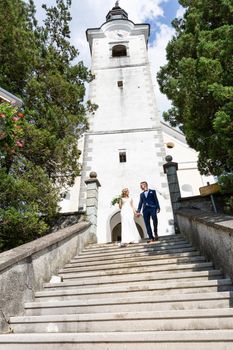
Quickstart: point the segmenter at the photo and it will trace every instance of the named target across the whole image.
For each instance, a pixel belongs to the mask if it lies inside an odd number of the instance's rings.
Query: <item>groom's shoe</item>
[[[148,240],[147,239],[147,243],[154,243],[155,241],[155,239],[153,238]]]
[[[159,239],[157,234],[155,234],[154,240],[157,241]]]

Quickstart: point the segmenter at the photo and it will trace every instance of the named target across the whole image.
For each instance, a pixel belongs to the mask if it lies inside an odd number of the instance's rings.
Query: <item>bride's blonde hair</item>
[[[122,191],[121,196],[123,198],[127,196],[127,192],[129,192],[128,188],[124,188]]]

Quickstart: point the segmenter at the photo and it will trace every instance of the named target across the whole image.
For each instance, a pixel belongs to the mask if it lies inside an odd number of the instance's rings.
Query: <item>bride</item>
[[[124,245],[128,243],[137,243],[139,242],[141,238],[137,229],[134,219],[134,214],[136,214],[136,212],[133,206],[133,202],[132,198],[129,197],[129,192],[128,188],[126,188],[122,190],[121,198],[119,202],[119,207],[121,210],[121,245]]]

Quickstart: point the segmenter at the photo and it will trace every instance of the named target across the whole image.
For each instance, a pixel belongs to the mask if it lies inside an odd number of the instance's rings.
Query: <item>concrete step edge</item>
[[[139,275],[135,274],[127,276],[123,279],[121,275],[110,277],[112,276],[98,276],[95,281],[93,277],[89,280],[85,279],[82,281],[69,281],[58,283],[46,283],[42,286],[45,288],[55,288],[60,287],[58,288],[66,287],[74,285],[75,286],[97,285],[108,284],[126,283],[135,282],[149,282],[153,280],[167,280],[176,279],[180,281],[182,279],[189,279],[193,278],[196,279],[200,278],[217,277],[218,275],[219,279],[222,275],[222,270],[210,270],[208,271],[201,271],[185,272],[181,273],[177,272],[174,276],[174,273],[166,274],[159,272],[155,275],[154,273],[147,273]],[[102,281],[101,277],[106,277]]]
[[[130,254],[139,252],[149,252],[154,251],[156,252],[171,251],[179,249],[185,250],[186,249],[190,249],[192,248],[194,250],[193,246],[190,244],[185,244],[162,246],[157,243],[153,243],[155,244],[148,244],[143,248],[137,248],[132,246],[132,248],[127,246],[128,247],[121,247],[119,246],[115,248],[112,252],[101,253],[81,252],[79,256],[80,257],[102,257],[111,256],[113,257],[118,255],[121,254],[121,253],[123,249],[125,253]]]
[[[102,270],[110,268],[114,269],[114,268],[118,269],[121,267],[134,267],[157,266],[175,264],[180,265],[183,263],[179,259],[175,260],[176,259],[165,259],[163,260],[153,260],[137,261],[129,262],[127,261],[118,263],[100,264],[91,265],[87,264],[83,266],[76,266],[76,264],[68,264],[64,266],[61,270],[74,269],[78,269],[79,271],[83,271],[89,267],[92,271],[94,267],[95,268],[99,268],[101,270]],[[193,264],[204,263],[207,261],[201,260],[195,260],[193,261],[189,259],[189,260],[184,261],[183,264]]]
[[[96,256],[97,260],[97,261],[110,258],[110,260],[114,260],[120,258],[118,257],[122,257],[126,258],[130,256],[133,257],[146,255],[147,256],[151,254],[152,255],[156,256],[173,255],[183,253],[197,253],[199,256],[200,254],[201,253],[194,248],[193,247],[189,248],[180,248],[165,250],[160,250],[156,249],[156,250],[151,247],[151,248],[146,250],[142,252],[134,251],[136,252],[125,251],[125,248],[119,248],[119,249],[116,254],[114,254],[103,256]],[[83,257],[79,255],[78,258],[79,261],[85,261],[90,259],[94,257],[92,255],[88,256],[83,256]]]
[[[90,276],[115,276],[123,274],[142,273],[146,273],[152,271],[156,272],[163,271],[170,271],[175,272],[181,270],[193,270],[211,268],[214,266],[211,262],[204,262],[206,263],[194,264],[182,264],[178,265],[174,264],[160,265],[153,265],[145,267],[143,266],[125,267],[113,268],[99,269],[98,267],[95,269],[87,268],[86,270],[72,269],[71,270],[67,269],[61,269],[58,273],[58,275],[64,277],[62,278],[67,278],[72,276],[77,278],[81,278]]]
[[[166,320],[173,319],[179,320],[180,319],[196,319],[209,318],[207,319],[216,318],[233,318],[233,308],[223,308],[221,309],[192,309],[192,313],[190,310],[174,310],[158,311],[132,312],[96,313],[80,314],[58,315],[49,315],[23,316],[11,317],[10,322],[13,326],[14,324],[31,323],[43,323],[70,322],[75,321],[79,322],[92,321],[114,321],[137,320],[160,319]]]
[[[122,254],[113,260],[111,257],[100,258],[96,257],[91,257],[87,259],[79,256],[74,257],[71,261],[72,262],[79,262],[83,263],[100,261],[104,261],[104,262],[109,260],[118,262],[119,259],[129,259],[127,258],[134,259],[148,257],[152,257],[152,258],[160,260],[161,259],[167,259],[168,257],[172,259],[172,258],[193,257],[197,257],[201,256],[199,251],[195,250],[189,251],[187,252],[181,251],[177,253],[173,254],[167,254],[169,253],[163,254],[158,254],[156,253],[152,255],[148,255],[148,251],[147,253],[143,253],[131,254],[131,255],[123,253],[124,252],[122,249],[122,253]]]
[[[81,254],[85,254],[88,253],[90,254],[110,252],[115,250],[120,244],[120,242],[118,242],[116,243],[110,247],[104,248],[85,248],[83,249]],[[190,246],[190,243],[185,240],[179,240],[171,242],[166,242],[159,240],[155,242],[154,245],[162,246],[163,247],[177,245],[182,245],[186,246],[186,245]],[[131,250],[132,249],[145,249],[145,247],[148,247],[148,243],[146,241],[144,242],[129,244],[127,245],[127,249]]]
[[[101,342],[105,344],[116,343],[123,343],[127,342],[132,343],[144,343],[155,342],[170,343],[174,341],[177,342],[195,342],[199,343],[201,341],[208,343],[209,342],[221,341],[226,342],[233,342],[233,334],[232,330],[208,330],[192,331],[188,330],[189,331],[155,331],[139,332],[141,331],[133,332],[114,332],[72,333],[49,333],[27,334],[14,334],[0,335],[0,344],[15,344],[13,343],[21,344],[26,343],[57,344],[59,343],[64,344],[72,342],[75,343],[86,343]]]
[[[183,261],[184,263],[189,262],[202,262],[206,261],[205,257],[201,256],[181,257],[169,257],[158,259],[158,257],[156,256],[143,256],[145,257],[141,257],[131,258],[129,257],[125,259],[120,259],[112,261],[111,262],[111,265],[117,265],[126,263],[130,263],[130,264],[135,262],[140,263],[160,263],[169,261],[173,262],[178,261],[176,262],[181,262]],[[72,260],[63,267],[86,267],[88,262],[89,267],[90,266],[96,266],[96,261],[82,262],[77,262],[72,259],[70,259]],[[106,265],[107,267],[110,263],[107,263],[106,260],[105,260],[98,261],[98,265],[101,266]]]
[[[179,234],[173,234],[171,235],[167,235],[159,236],[159,239],[162,241],[167,241],[182,240],[187,242],[187,240],[183,235]],[[95,247],[99,248],[104,247],[109,247],[113,246],[118,242],[111,242],[107,243],[92,243],[86,246],[88,247],[85,248],[95,248]],[[142,243],[147,241],[147,238],[143,238],[142,241]]]
[[[24,304],[25,309],[31,308],[35,308],[67,306],[83,306],[121,304],[151,303],[166,303],[177,302],[194,301],[192,302],[201,301],[206,301],[215,300],[228,299],[233,298],[233,293],[226,291],[228,292],[223,292],[197,293],[193,294],[189,293],[185,294],[175,294],[159,296],[141,297],[120,297],[101,299],[93,299],[83,300],[75,299],[71,300],[53,301],[28,302]]]
[[[138,285],[134,286],[121,286],[105,287],[101,287],[96,290],[92,288],[82,288],[80,289],[76,288],[72,288],[64,290],[58,290],[54,291],[46,290],[35,293],[35,297],[56,296],[54,295],[60,296],[82,294],[80,295],[90,294],[92,295],[97,294],[130,292],[134,291],[138,292],[145,291],[159,290],[174,289],[194,288],[207,287],[213,287],[232,286],[232,283],[230,279],[220,279],[216,280],[206,280],[190,281],[182,282],[176,283],[178,282],[161,283],[163,284],[157,283],[151,283],[147,286],[143,285],[143,286]]]

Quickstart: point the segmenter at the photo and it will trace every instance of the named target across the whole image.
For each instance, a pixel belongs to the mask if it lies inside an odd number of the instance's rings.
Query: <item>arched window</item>
[[[112,57],[118,57],[127,56],[127,51],[125,46],[123,45],[115,45],[112,49]]]

